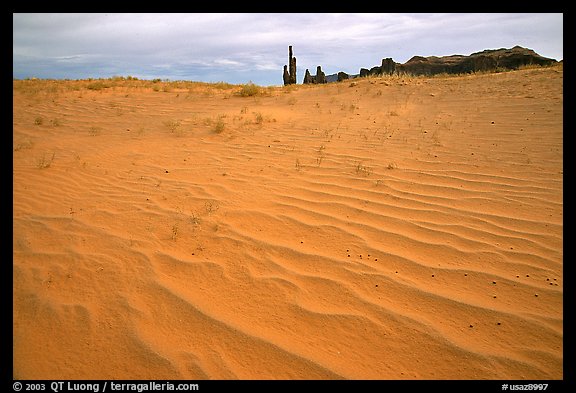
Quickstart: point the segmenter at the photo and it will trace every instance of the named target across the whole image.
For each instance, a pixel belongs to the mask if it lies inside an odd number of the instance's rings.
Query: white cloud
[[[240,62],[234,60],[226,59],[217,59],[215,60],[214,60],[213,64],[219,66],[217,65],[228,66],[240,66],[244,65]]]
[[[261,78],[282,80],[282,66],[287,63],[287,47],[292,44],[297,58],[299,80],[306,67],[314,71],[319,64],[328,73],[344,71],[356,74],[361,66],[367,68],[379,64],[383,57],[391,57],[401,63],[416,55],[435,55],[468,54],[479,50],[519,45],[526,46],[547,57],[562,58],[563,21],[562,14],[315,14],[154,14],[140,13],[136,14],[13,14],[13,65],[15,77],[27,77],[23,73],[35,70],[58,77],[79,77],[103,70],[119,75],[139,71],[143,74],[149,74],[160,68],[179,77],[208,75],[212,78],[243,78],[252,71],[252,81],[258,83]],[[65,70],[58,69],[57,64],[67,64]],[[74,75],[61,75],[65,71]]]

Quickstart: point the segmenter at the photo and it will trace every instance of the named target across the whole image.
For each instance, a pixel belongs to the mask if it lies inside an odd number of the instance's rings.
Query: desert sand
[[[19,379],[451,379],[563,379],[563,68],[557,66],[491,74],[425,77],[374,77],[328,84],[263,87],[242,96],[247,86],[182,82],[115,80],[70,81],[14,80],[13,86],[13,377]]]

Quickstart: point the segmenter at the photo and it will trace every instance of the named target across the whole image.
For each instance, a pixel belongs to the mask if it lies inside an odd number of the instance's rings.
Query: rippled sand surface
[[[13,377],[17,379],[563,379],[563,69],[558,67],[493,74],[427,78],[373,78],[324,85],[265,88],[256,96],[240,97],[240,86],[157,83],[160,87],[120,82],[102,86],[93,81],[13,81]]]

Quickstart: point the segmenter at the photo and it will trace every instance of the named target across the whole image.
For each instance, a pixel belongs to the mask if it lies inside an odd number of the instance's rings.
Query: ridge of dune
[[[559,66],[493,74],[424,78],[398,77],[362,79],[325,85],[269,88],[250,98],[208,85],[158,89],[120,85],[96,91],[71,81],[13,81],[13,377],[19,379],[563,379],[563,69]]]

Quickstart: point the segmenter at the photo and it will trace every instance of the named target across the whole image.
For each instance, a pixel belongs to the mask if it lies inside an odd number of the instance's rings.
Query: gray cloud
[[[117,75],[130,75],[142,78],[161,78],[244,83],[250,80],[263,85],[282,83],[282,66],[287,63],[287,45],[293,45],[298,62],[298,79],[300,83],[306,67],[313,72],[318,64],[327,74],[342,71],[356,74],[360,68],[379,64],[383,57],[391,57],[401,63],[416,55],[433,55],[468,54],[481,50],[519,45],[531,48],[544,56],[559,59],[563,58],[563,14],[227,14],[13,14],[13,77],[69,78],[106,77]]]

